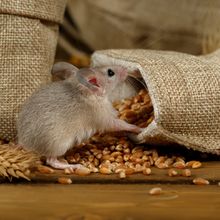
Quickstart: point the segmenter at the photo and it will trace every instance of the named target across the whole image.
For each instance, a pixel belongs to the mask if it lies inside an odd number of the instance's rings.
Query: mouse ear
[[[54,64],[51,72],[52,76],[61,80],[64,80],[68,78],[72,75],[76,73],[78,70],[78,68],[71,64],[66,62],[59,62]]]

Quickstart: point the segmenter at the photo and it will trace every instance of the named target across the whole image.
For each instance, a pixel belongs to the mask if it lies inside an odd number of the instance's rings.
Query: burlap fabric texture
[[[163,50],[169,50],[194,54],[204,54],[209,53],[220,47],[220,34],[219,30],[220,10],[220,0],[161,0],[128,0],[124,1],[116,0],[107,1],[99,0],[69,0],[67,7],[70,16],[76,25],[78,33],[77,37],[86,42],[89,47],[95,50],[105,49],[120,48],[130,49],[135,48]],[[68,30],[68,21],[66,18],[64,28]]]
[[[32,92],[42,84],[47,83],[50,78],[50,72],[54,59],[58,33],[58,24],[61,23],[65,7],[66,0],[24,0],[20,1],[14,0],[1,0],[0,3],[0,138],[8,140],[14,139],[16,134],[16,120],[17,114],[21,105]]]
[[[153,122],[140,134],[138,135],[137,140],[140,142],[167,144],[168,143],[177,143],[199,151],[220,154],[220,50],[205,56],[195,56],[187,54],[175,52],[143,50],[138,49],[136,50],[113,50],[97,51],[92,57],[93,66],[118,64],[133,69],[138,69],[146,82],[153,105],[155,118]]]

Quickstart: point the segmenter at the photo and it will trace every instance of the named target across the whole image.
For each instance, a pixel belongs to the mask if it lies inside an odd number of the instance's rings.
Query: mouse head
[[[124,68],[120,66],[107,66],[92,68],[85,68],[79,69],[74,66],[71,64],[64,62],[59,62],[54,65],[52,71],[52,75],[62,80],[66,80],[65,79],[69,80],[74,79],[72,78],[77,79],[79,83],[92,93],[101,96],[107,94],[109,94],[117,85],[119,83],[125,80],[127,76],[127,70]]]
[[[85,78],[87,83],[88,82],[89,83],[88,87],[97,94],[100,95],[110,94],[118,84],[126,79],[127,75],[127,70],[124,68],[120,66],[101,66],[103,67],[99,67],[80,69],[78,72],[79,76],[83,76],[83,81]]]
[[[104,94],[110,94],[119,83],[124,81],[126,79],[127,75],[127,70],[124,68],[120,66],[116,66],[104,66],[92,68],[90,69],[95,72],[97,77],[100,79],[100,86],[103,88]]]

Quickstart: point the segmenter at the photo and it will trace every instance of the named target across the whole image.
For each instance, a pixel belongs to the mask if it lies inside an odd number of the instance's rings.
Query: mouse
[[[17,125],[18,144],[27,149],[32,150],[46,157],[46,164],[57,169],[64,169],[68,168],[74,171],[83,165],[77,164],[69,164],[59,160],[58,158],[66,153],[69,149],[82,143],[96,133],[123,131],[139,133],[143,130],[139,127],[128,123],[122,120],[117,117],[118,113],[113,107],[109,98],[116,87],[126,79],[127,75],[127,70],[121,66],[107,66],[83,68],[79,69],[71,64],[64,62],[59,62],[53,65],[51,74],[63,80],[53,82],[40,88],[29,97],[24,104],[18,116]]]

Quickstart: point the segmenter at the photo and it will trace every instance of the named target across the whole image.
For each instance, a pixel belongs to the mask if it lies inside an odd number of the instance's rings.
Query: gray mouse
[[[127,75],[127,70],[120,66],[106,66],[95,68],[85,68],[79,69],[68,63],[64,62],[60,62],[53,65],[52,74],[64,80],[54,82],[41,88],[32,95],[25,103],[19,114],[17,123],[18,139],[18,144],[24,147],[35,151],[42,155],[46,156],[46,163],[54,168],[61,169],[69,168],[73,170],[78,168],[82,165],[76,164],[69,164],[58,160],[57,157],[64,155],[66,151],[88,139],[97,132],[114,131],[127,131],[137,133],[141,132],[142,129],[117,118],[117,112],[112,105],[109,98],[115,87],[126,79]]]

